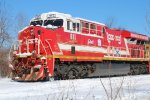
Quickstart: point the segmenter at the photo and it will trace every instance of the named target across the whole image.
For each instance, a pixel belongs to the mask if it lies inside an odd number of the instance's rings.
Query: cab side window
[[[95,30],[96,28],[95,24],[91,24],[91,28],[90,26],[91,29]]]
[[[96,25],[94,24],[90,24],[90,33],[92,34],[96,34]]]
[[[79,32],[80,30],[80,24],[78,23],[74,23],[73,21],[72,26],[73,31]]]
[[[81,24],[77,23],[77,32],[81,31],[80,30],[80,25]]]
[[[89,34],[89,23],[87,22],[82,22],[82,33]]]
[[[67,21],[67,30],[70,30],[70,21]]]
[[[86,25],[86,29],[89,29],[89,23],[85,23]]]
[[[76,23],[72,23],[73,31],[76,31]]]
[[[73,21],[68,19],[66,22],[66,30],[76,32],[80,32],[80,23],[77,21]]]

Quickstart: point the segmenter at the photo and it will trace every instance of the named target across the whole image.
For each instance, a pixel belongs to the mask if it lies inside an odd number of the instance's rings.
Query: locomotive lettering
[[[88,39],[88,44],[94,44],[94,40]]]

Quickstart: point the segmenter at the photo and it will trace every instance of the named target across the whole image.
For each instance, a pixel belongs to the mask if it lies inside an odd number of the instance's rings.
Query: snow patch
[[[123,77],[103,78],[86,79],[68,80],[62,80],[47,82],[17,82],[10,80],[12,79],[4,78],[0,78],[0,100],[23,100],[21,99],[30,100],[63,100],[71,100],[69,99],[78,100],[107,100],[109,95],[109,98],[114,98],[116,93],[117,93],[118,88],[120,88],[120,90],[117,96],[117,100],[135,100],[133,99],[140,100],[148,100],[150,97],[150,75],[140,75],[136,76],[127,76]],[[105,91],[104,86],[108,93],[107,95]],[[122,86],[121,87],[121,82],[123,82]]]

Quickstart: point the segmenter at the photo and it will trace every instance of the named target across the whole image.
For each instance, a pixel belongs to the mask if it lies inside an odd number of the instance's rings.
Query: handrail
[[[11,60],[11,56],[10,56],[12,49],[14,45],[17,41],[14,41],[12,44],[8,54],[8,56],[9,62]]]
[[[51,47],[49,43],[48,40],[45,40],[48,43],[48,45],[52,54],[52,57],[54,55]],[[49,39],[50,40],[50,39]]]
[[[47,42],[49,47],[52,54],[52,57],[53,61],[52,59],[53,63],[53,67],[55,62],[54,59],[54,54],[50,45],[47,39],[46,42]],[[52,40],[50,39],[49,39],[50,41]],[[53,69],[54,71],[54,66]]]
[[[46,54],[46,58],[48,57],[47,54],[47,52],[44,45],[43,44],[41,40],[40,41],[40,42],[43,47]],[[47,59],[46,60],[46,65],[47,63]]]

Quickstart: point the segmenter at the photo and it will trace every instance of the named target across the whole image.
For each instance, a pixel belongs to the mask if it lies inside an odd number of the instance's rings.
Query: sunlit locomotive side
[[[93,21],[87,20],[80,18],[74,18],[70,15],[56,12],[50,12],[48,13],[44,13],[32,19],[29,26],[25,28],[18,33],[18,38],[17,45],[14,45],[13,49],[13,55],[11,55],[11,62],[10,66],[12,70],[12,79],[20,81],[28,81],[49,80],[49,78],[62,79],[71,79],[88,77],[92,77],[114,75],[138,74],[149,73],[149,55],[150,45],[147,44],[149,40],[148,36],[125,30],[113,29],[109,28],[104,24]]]

